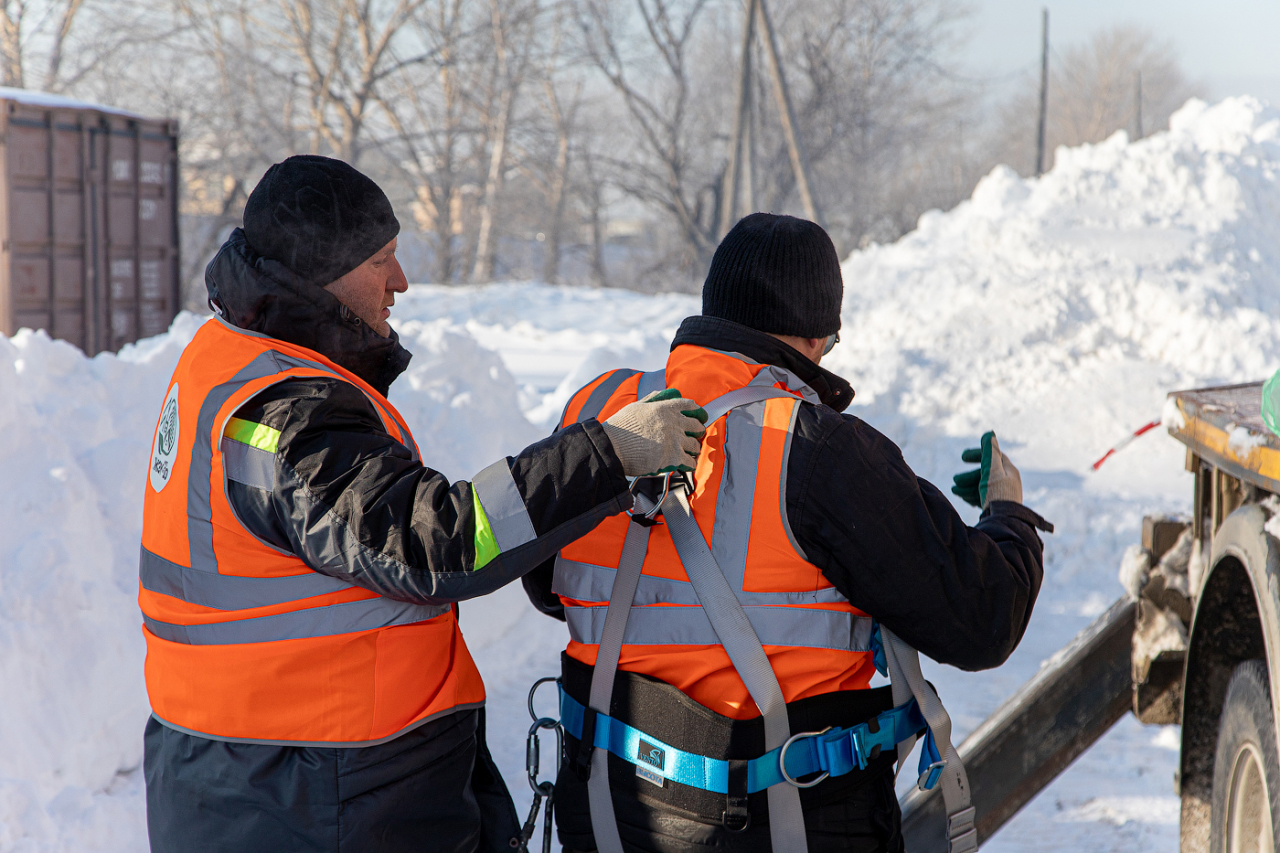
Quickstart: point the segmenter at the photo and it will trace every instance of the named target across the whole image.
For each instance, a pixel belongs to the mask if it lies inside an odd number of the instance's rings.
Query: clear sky
[[[1139,24],[1174,42],[1189,80],[1200,84],[1211,100],[1233,94],[1255,94],[1280,106],[1280,0],[1047,0],[966,0],[973,13],[967,23],[972,36],[961,57],[975,77],[997,77],[1020,69],[1038,66],[1042,7],[1050,10],[1050,46],[1057,49],[1086,40],[1094,30],[1117,24]]]

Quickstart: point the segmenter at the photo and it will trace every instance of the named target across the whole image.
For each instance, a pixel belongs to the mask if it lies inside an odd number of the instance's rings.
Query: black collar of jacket
[[[400,345],[393,329],[389,338],[380,336],[327,290],[303,281],[284,265],[255,255],[248,246],[242,229],[236,228],[207,267],[205,277],[210,303],[231,325],[313,350],[356,375],[386,397],[390,385],[407,367],[412,355]]]
[[[671,345],[672,349],[681,345],[692,345],[721,351],[738,353],[757,362],[785,368],[797,376],[816,392],[823,403],[839,413],[847,408],[854,398],[854,390],[847,381],[817,364],[777,338],[746,326],[720,318],[704,316],[691,316],[683,321]]]

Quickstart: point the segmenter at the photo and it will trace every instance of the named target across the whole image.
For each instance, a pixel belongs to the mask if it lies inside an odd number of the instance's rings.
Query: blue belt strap
[[[886,752],[927,726],[914,698],[908,703],[885,712],[870,721],[846,728],[836,728],[796,739],[786,750],[786,771],[793,779],[824,772],[835,778],[866,767],[876,747]],[[707,757],[676,748],[616,719],[596,713],[593,744],[634,765],[676,782],[716,793],[727,794],[729,761]],[[785,781],[779,765],[780,748],[748,761],[747,791],[754,793]],[[587,709],[560,688],[561,723],[568,734],[580,740]],[[930,733],[921,756],[920,771],[924,775],[939,760]],[[931,773],[934,783],[941,769]]]

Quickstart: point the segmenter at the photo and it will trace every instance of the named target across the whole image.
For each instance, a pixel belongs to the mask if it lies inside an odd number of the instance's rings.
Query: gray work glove
[[[989,431],[982,436],[980,448],[965,449],[962,454],[962,461],[970,463],[980,463],[979,469],[955,475],[952,492],[968,503],[985,509],[991,501],[1002,500],[1022,503],[1022,487],[1019,471],[1000,449],[994,432]]]
[[[602,423],[627,477],[649,476],[660,473],[692,470],[700,451],[700,440],[704,433],[707,414],[695,401],[682,397],[677,389],[664,389],[626,406]]]

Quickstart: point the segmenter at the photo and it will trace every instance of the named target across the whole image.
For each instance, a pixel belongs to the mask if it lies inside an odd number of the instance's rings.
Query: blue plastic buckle
[[[869,761],[874,760],[884,751],[892,749],[896,747],[894,714],[897,708],[869,720],[852,728],[853,741],[857,744],[858,764],[860,770],[864,769]]]
[[[884,677],[888,677],[888,666],[887,659],[881,635],[880,624],[877,622],[873,624],[873,630],[871,638],[871,647],[873,664],[878,673]]]
[[[917,784],[918,789],[922,791],[927,791],[932,789],[937,783],[941,775],[947,764],[947,760],[943,759],[931,763],[920,774]]]
[[[940,754],[931,729],[926,734],[921,745],[921,756],[919,766],[918,789],[922,791],[931,790],[937,783],[947,762]]]

